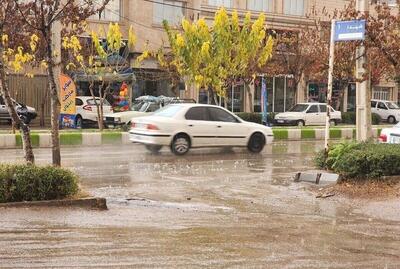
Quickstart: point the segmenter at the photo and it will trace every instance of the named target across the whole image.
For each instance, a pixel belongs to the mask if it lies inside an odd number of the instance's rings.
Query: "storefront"
[[[295,104],[296,96],[296,91],[293,79],[291,75],[283,75],[285,76],[267,77],[265,79],[267,94],[267,112],[284,112],[290,109]],[[261,97],[262,79],[261,77],[257,77],[254,83],[255,90],[254,103],[254,112],[261,112]]]
[[[343,90],[343,86],[340,82],[336,81],[333,83],[332,96],[332,107],[337,110],[346,111],[354,111],[355,104],[356,100],[356,84],[352,82],[347,84],[347,88]],[[327,94],[327,83],[324,83],[311,81],[308,83],[307,100],[309,102],[316,102],[325,103]]]
[[[184,91],[185,87],[184,83],[172,83],[168,73],[158,69],[141,69],[137,68],[133,70],[136,78],[136,82],[133,87],[133,98],[136,98],[140,96],[148,95],[155,96],[159,96],[176,97],[180,95],[180,91]]]
[[[121,88],[124,83],[128,90],[129,101],[132,97],[132,89],[135,84],[136,79],[132,69],[131,68],[127,68],[117,73],[105,73],[100,75],[90,74],[86,74],[83,72],[75,72],[70,74],[76,84],[77,88],[77,96],[91,96],[90,85],[93,84],[93,92],[95,96],[99,96],[100,88],[103,92],[107,86],[108,90],[106,97],[110,104],[113,105],[119,102],[118,98]]]

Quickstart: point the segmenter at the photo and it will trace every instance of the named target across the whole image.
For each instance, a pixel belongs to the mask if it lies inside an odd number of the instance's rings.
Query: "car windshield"
[[[400,109],[398,105],[392,102],[386,102],[387,107],[390,109]]]
[[[144,102],[140,101],[136,101],[132,104],[131,109],[133,111],[139,111],[142,106],[143,106]]]
[[[157,116],[166,117],[174,117],[182,108],[181,106],[177,105],[168,105],[156,111],[153,115]]]
[[[95,103],[93,99],[88,99],[87,102],[88,105],[95,105]],[[103,105],[108,106],[110,106],[109,102],[105,99],[103,101]],[[99,104],[100,104],[100,99],[96,98],[96,103]]]
[[[304,112],[308,107],[308,105],[304,104],[298,104],[294,106],[290,109],[288,110],[291,112]]]
[[[151,103],[147,102],[143,103],[143,104],[139,109],[138,111],[141,112],[146,112],[147,111],[149,106],[150,106]]]

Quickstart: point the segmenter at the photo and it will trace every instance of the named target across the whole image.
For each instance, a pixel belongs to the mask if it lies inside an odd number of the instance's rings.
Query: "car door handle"
[[[187,125],[190,127],[191,127],[195,126],[192,124]]]
[[[222,126],[218,125],[217,128],[222,128]]]

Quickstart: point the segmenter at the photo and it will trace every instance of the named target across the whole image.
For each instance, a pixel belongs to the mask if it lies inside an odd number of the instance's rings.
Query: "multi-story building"
[[[261,12],[266,14],[268,28],[276,30],[292,30],[310,21],[307,16],[314,7],[318,10],[324,9],[330,13],[335,9],[340,9],[351,2],[350,0],[219,0],[111,0],[104,11],[100,14],[93,15],[89,20],[90,28],[96,30],[103,28],[105,32],[110,22],[119,23],[126,38],[127,37],[129,26],[133,25],[137,38],[137,44],[134,52],[130,54],[130,61],[136,80],[132,85],[132,97],[143,95],[175,95],[191,97],[203,102],[208,102],[207,93],[186,86],[182,83],[178,88],[172,88],[167,74],[160,69],[155,59],[147,59],[138,67],[135,60],[145,49],[155,50],[162,46],[168,47],[168,42],[161,22],[166,19],[172,25],[179,25],[183,16],[193,21],[203,17],[210,22],[218,8],[222,6],[229,11],[235,9],[242,15],[249,11],[256,17]],[[299,87],[295,88],[290,74],[282,74],[278,76],[266,78],[266,82],[269,104],[269,111],[278,112],[285,111],[297,102],[312,100],[324,101],[327,86],[325,81],[311,81],[302,83]],[[388,81],[374,87],[371,97],[399,101],[400,95],[395,83]],[[233,93],[234,108],[238,110],[249,110],[248,103],[245,102],[243,85],[237,85]],[[355,105],[355,87],[352,83],[344,95],[343,109],[352,109]],[[259,111],[261,91],[261,86],[258,79],[254,85],[254,109]]]

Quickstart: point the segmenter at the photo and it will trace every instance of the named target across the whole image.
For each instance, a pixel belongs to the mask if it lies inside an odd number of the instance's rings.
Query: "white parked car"
[[[103,121],[104,121],[106,127],[111,128],[118,127],[116,126],[130,125],[133,118],[144,116],[148,115],[162,107],[160,103],[152,102],[143,102],[145,103],[136,104],[132,105],[139,110],[130,110],[121,112],[117,112],[105,114],[104,115]]]
[[[393,124],[400,121],[400,109],[398,105],[395,102],[382,100],[377,100],[373,99],[372,101],[371,99],[371,112],[374,113],[378,114],[381,118],[382,120],[386,121],[391,124]]]
[[[275,125],[292,125],[296,126],[315,125],[325,125],[326,119],[327,104],[323,103],[298,103],[286,112],[282,113],[278,113],[275,117],[274,122]],[[336,111],[332,108],[330,108],[330,125],[333,126],[338,124],[342,120],[340,111]]]
[[[387,143],[400,144],[400,121],[398,124],[391,128],[388,128],[382,129],[379,139],[379,141],[383,143]]]
[[[82,128],[84,124],[91,123],[95,123],[98,121],[97,108],[95,101],[94,101],[92,96],[77,96],[76,99],[76,120],[75,125],[76,123],[77,128]],[[108,101],[104,99],[103,110],[103,114],[107,114],[112,112],[112,108]],[[101,98],[97,97],[96,102],[100,103],[100,99]]]
[[[143,96],[136,99],[134,104],[132,105],[131,110],[120,112],[105,114],[103,119],[106,127],[114,127],[127,125],[130,126],[131,124],[131,120],[138,117],[146,116],[150,115],[157,110],[168,104],[175,103],[195,103],[194,99],[182,99],[171,97],[159,96],[161,97],[147,96]]]
[[[232,113],[225,109],[218,106],[195,104],[171,104],[157,111],[150,116],[142,117],[133,120],[131,129],[129,133],[130,141],[140,143],[146,145],[146,148],[152,152],[157,152],[164,146],[169,146],[172,152],[177,155],[183,155],[187,153],[190,148],[207,147],[246,147],[252,152],[257,153],[261,152],[266,144],[272,143],[273,139],[272,129],[263,125],[244,121]]]

